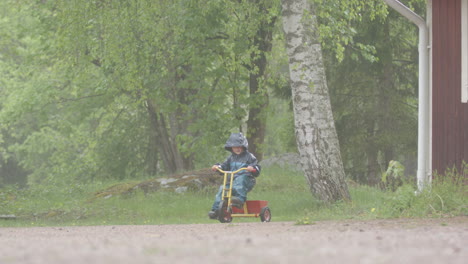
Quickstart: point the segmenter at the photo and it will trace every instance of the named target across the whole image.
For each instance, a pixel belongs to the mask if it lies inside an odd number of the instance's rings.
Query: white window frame
[[[461,54],[462,58],[461,67],[461,99],[462,103],[468,103],[468,0],[461,0],[461,39],[462,37],[461,44]]]

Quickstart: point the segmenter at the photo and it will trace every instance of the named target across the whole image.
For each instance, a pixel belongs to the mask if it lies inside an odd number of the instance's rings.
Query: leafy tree
[[[35,27],[40,21],[40,16],[48,14],[42,10],[36,10],[30,2],[21,3],[14,1],[7,0],[0,2],[0,93],[2,100],[0,100],[0,150],[0,183],[17,183],[24,184],[26,180],[27,170],[25,170],[20,158],[14,150],[18,143],[22,143],[30,132],[36,130],[43,116],[35,116],[34,112],[38,109],[37,100],[42,100],[47,96],[47,92],[43,90],[36,96],[31,92],[37,87],[42,90],[41,84],[51,77],[47,55],[48,39],[49,35],[41,27]],[[36,65],[35,61],[43,63]]]
[[[345,170],[354,180],[375,185],[380,179],[380,171],[385,168],[390,160],[395,159],[410,161],[415,152],[416,126],[417,115],[416,110],[416,72],[417,53],[415,28],[393,12],[387,18],[387,8],[383,1],[317,1],[315,6],[319,24],[321,41],[324,52],[330,94]],[[422,14],[425,1],[410,1],[409,5],[414,5]]]
[[[366,15],[359,21],[354,21],[350,26],[356,33],[353,39],[345,48],[342,61],[338,63],[332,56],[328,56],[329,81],[336,122],[346,171],[353,179],[359,182],[375,185],[379,183],[381,172],[385,171],[390,161],[395,159],[409,161],[414,160],[416,148],[417,117],[417,29],[399,15],[391,11],[388,16],[374,20],[372,16]],[[359,49],[360,43],[367,43],[368,52],[355,52]]]
[[[284,96],[291,95],[290,85],[283,79],[288,68],[283,45],[271,45],[284,40],[278,30],[279,1],[254,0],[190,1],[94,1],[76,0],[68,1],[6,0],[1,2],[0,36],[0,140],[0,171],[4,182],[10,182],[17,176],[24,179],[28,173],[30,182],[84,180],[99,178],[120,178],[171,172],[206,166],[223,154],[222,145],[230,131],[245,130],[259,159],[265,153],[279,153],[290,150],[295,146],[290,108],[283,101],[277,110],[270,106],[271,94]],[[399,155],[407,156],[411,151],[412,134],[408,132],[400,140],[388,133],[390,124],[407,132],[414,121],[413,64],[412,37],[397,47],[384,59],[390,41],[376,41],[386,36],[372,19],[386,13],[385,5],[380,1],[317,1],[315,5],[319,20],[320,40],[324,48],[330,89],[346,171],[356,179],[366,181],[374,168]],[[396,33],[411,37],[412,27],[390,17],[388,24],[391,40]],[[363,86],[351,85],[349,79],[370,80]],[[271,119],[275,129],[266,127],[267,116],[276,113]],[[365,153],[365,161],[353,159],[355,152]],[[276,147],[265,149],[263,140],[267,134],[267,142]],[[350,93],[372,95],[365,97],[347,97]],[[380,104],[387,104],[386,112],[378,112]],[[367,98],[388,98],[377,103]],[[410,1],[419,9],[421,1]],[[377,160],[367,159],[377,152]],[[363,140],[365,132],[373,136]],[[382,91],[374,87],[389,87]],[[385,76],[393,76],[383,82]]]
[[[57,3],[58,23],[64,25],[59,31],[63,45],[61,57],[74,57],[84,67],[94,67],[103,80],[103,85],[99,88],[119,107],[110,109],[116,120],[124,118],[126,114],[144,118],[132,120],[131,128],[140,128],[141,138],[146,139],[146,152],[139,148],[135,151],[140,155],[130,155],[135,158],[145,153],[139,160],[145,160],[145,166],[149,174],[155,174],[159,167],[158,161],[163,160],[162,166],[167,173],[194,168],[194,150],[203,151],[203,144],[198,144],[201,132],[209,126],[207,117],[228,114],[221,111],[227,103],[222,100],[224,90],[217,89],[223,81],[218,76],[223,74],[223,62],[219,49],[224,36],[219,34],[224,19],[219,5],[202,6],[200,1],[191,1],[188,6],[181,5],[182,2],[168,2],[138,1],[128,2],[90,3],[86,1],[63,1]],[[225,130],[227,119],[216,124],[219,128],[212,129],[214,133]],[[131,148],[128,141],[122,151]],[[121,139],[123,135],[115,134],[116,138]],[[140,122],[146,118],[148,122]],[[79,8],[75,5],[80,2]]]
[[[26,37],[37,36],[41,45],[30,45],[26,49],[31,59],[25,65],[43,70],[31,72],[34,78],[17,80],[12,83],[26,88],[20,90],[11,88],[6,95],[1,115],[6,128],[22,133],[9,148],[19,156],[23,167],[32,170],[31,181],[40,181],[46,178],[90,179],[97,178],[120,178],[145,174],[153,175],[162,171],[168,173],[190,169],[213,160],[229,132],[244,123],[250,106],[247,82],[251,78],[260,85],[265,65],[265,54],[268,50],[268,33],[263,40],[255,37],[263,25],[273,25],[272,14],[278,11],[266,2],[246,1],[240,5],[232,1],[187,1],[154,2],[142,0],[129,2],[119,1],[30,1],[19,5],[14,1],[8,2],[8,9],[20,5],[25,11],[24,16],[33,19],[35,26],[25,29]],[[246,18],[256,17],[257,12],[265,12],[257,6],[268,8],[261,23]],[[260,91],[251,93],[258,104],[263,84],[255,87]],[[24,129],[23,123],[30,125],[31,129]],[[255,125],[250,125],[251,131],[255,131]],[[27,122],[28,116],[35,122]]]

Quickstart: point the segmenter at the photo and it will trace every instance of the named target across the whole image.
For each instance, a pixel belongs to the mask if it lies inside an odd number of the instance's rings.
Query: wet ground
[[[42,264],[75,263],[79,264],[158,263],[319,263],[357,263],[361,264],[392,263],[468,263],[468,217],[436,219],[411,219],[356,221],[319,221],[309,225],[296,225],[292,222],[248,223],[235,222],[228,224],[217,223],[209,224],[138,226],[43,227],[23,228],[0,228],[0,264],[22,264],[33,263]]]

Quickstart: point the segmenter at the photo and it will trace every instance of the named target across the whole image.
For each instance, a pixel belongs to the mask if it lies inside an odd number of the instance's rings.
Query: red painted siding
[[[461,5],[461,0],[433,0],[433,41],[432,45],[433,65],[433,92],[432,105],[433,109],[432,116],[432,168],[440,173],[454,166],[460,168],[463,160],[468,162],[468,104],[461,103],[461,17],[460,13]]]

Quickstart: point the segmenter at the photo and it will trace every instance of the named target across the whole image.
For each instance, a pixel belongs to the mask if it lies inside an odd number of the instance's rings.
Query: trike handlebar
[[[225,171],[218,167],[217,170],[222,173],[230,174],[234,174],[244,170],[248,170],[248,168],[244,167],[245,168],[241,168],[235,171]]]

